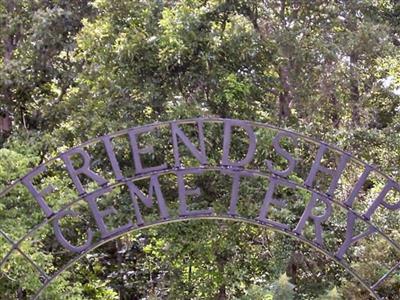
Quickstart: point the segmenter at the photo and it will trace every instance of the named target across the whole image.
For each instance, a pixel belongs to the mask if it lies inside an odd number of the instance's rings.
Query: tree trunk
[[[352,110],[352,122],[354,126],[359,126],[361,121],[360,112],[360,96],[358,78],[357,74],[356,67],[358,60],[358,56],[357,54],[353,52],[350,56],[350,98]]]
[[[336,96],[333,91],[333,93],[330,96],[330,100],[332,108],[332,112],[331,117],[332,124],[335,129],[338,129],[340,124],[341,119],[340,115],[338,111],[338,106],[339,104]]]
[[[228,299],[227,296],[226,292],[226,288],[225,284],[221,285],[219,288],[219,292],[217,298],[217,300],[224,300]]]
[[[341,121],[341,117],[340,113],[341,109],[339,106],[340,104],[337,98],[334,84],[332,78],[334,74],[335,70],[335,65],[334,61],[330,59],[326,59],[323,66],[323,71],[320,77],[321,77],[320,89],[323,96],[322,100],[327,102],[327,114],[329,114],[334,128],[338,129]]]
[[[286,273],[289,278],[290,276],[290,282],[296,285],[298,277],[298,271],[303,267],[304,263],[304,257],[302,253],[298,251],[293,251],[291,254],[286,270]]]
[[[352,126],[359,126],[361,121],[360,106],[361,105],[360,100],[359,82],[359,78],[357,70],[357,66],[359,58],[359,54],[354,46],[349,53],[350,63],[349,71],[350,75],[349,89],[350,95],[349,95],[351,110],[352,108]],[[352,33],[356,33],[358,29],[357,22],[357,14],[359,9],[357,4],[350,1],[349,0],[348,5],[347,28]]]
[[[25,292],[22,288],[18,288],[17,293],[17,298],[18,300],[22,300],[26,299],[26,294]]]
[[[12,58],[14,51],[16,48],[21,35],[20,31],[17,28],[16,32],[11,32],[4,37],[2,41],[4,50],[3,55],[3,62],[5,66],[8,66]],[[6,111],[7,109],[8,111],[13,103],[13,96],[10,84],[4,84],[2,88],[1,95],[1,103],[5,104]],[[5,2],[5,6],[7,13],[7,15],[12,16],[12,15],[16,9],[16,4],[14,0],[8,0]],[[0,25],[7,26],[6,21]]]
[[[291,89],[289,81],[289,67],[287,66],[282,66],[280,67],[279,68],[279,76],[281,84],[282,90],[279,95],[278,99],[279,103],[278,102],[279,114],[279,119],[282,120],[289,118],[291,114],[290,111],[290,105],[292,101]]]
[[[228,259],[224,253],[217,253],[217,257],[216,260],[218,271],[221,275],[223,278],[224,272],[224,268],[226,263]],[[226,286],[224,282],[219,286],[218,293],[218,294],[216,298],[218,300],[224,300],[228,299],[226,292]]]
[[[120,269],[121,268],[122,270],[122,266],[124,262],[124,252],[122,251],[124,247],[123,241],[121,239],[117,239],[115,242],[115,249],[116,261]],[[120,280],[120,284],[118,288],[119,296],[120,300],[124,300],[129,298],[128,297],[125,286],[124,282],[125,282],[123,277],[121,277]]]

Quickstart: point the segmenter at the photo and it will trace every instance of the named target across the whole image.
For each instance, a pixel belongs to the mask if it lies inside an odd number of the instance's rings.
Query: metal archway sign
[[[335,147],[302,135],[265,124],[239,120],[215,118],[198,118],[152,124],[128,129],[94,139],[66,151],[34,169],[1,192],[0,197],[13,197],[32,210],[32,215],[40,215],[43,221],[17,233],[6,227],[7,220],[0,221],[0,234],[10,245],[9,250],[0,262],[2,269],[17,252],[37,273],[42,286],[32,295],[32,299],[38,299],[43,291],[63,272],[96,247],[132,231],[167,223],[196,219],[217,219],[241,221],[266,227],[288,235],[315,248],[340,265],[377,299],[382,299],[379,288],[400,269],[400,244],[389,221],[382,225],[382,220],[390,220],[390,215],[398,214],[400,203],[396,193],[400,192],[399,184],[372,166]],[[395,253],[390,265],[382,266],[383,272],[373,278],[367,278],[351,266],[354,255],[351,248],[367,239],[380,239]],[[56,248],[70,252],[70,259],[56,269],[49,270],[22,249],[48,240],[57,241]],[[202,191],[196,185],[196,178],[204,176],[219,179],[226,185],[220,199],[197,201],[203,196],[207,197],[208,190]],[[241,194],[241,184],[251,179],[259,196]],[[334,233],[340,238],[332,245],[326,245],[325,237]],[[73,220],[77,228],[62,228],[65,219]],[[375,188],[365,187],[372,181]],[[291,195],[287,200],[278,195]],[[110,225],[110,218],[114,218],[113,226]]]

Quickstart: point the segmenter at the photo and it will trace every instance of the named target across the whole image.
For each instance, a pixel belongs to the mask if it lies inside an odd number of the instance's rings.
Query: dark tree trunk
[[[352,121],[353,125],[358,126],[359,126],[361,121],[360,110],[360,95],[358,78],[357,74],[356,67],[358,60],[358,55],[353,52],[350,56],[350,98],[352,110]]]
[[[297,251],[293,251],[291,254],[286,270],[286,272],[287,276],[291,278],[290,282],[296,285],[298,277],[298,271],[303,267],[304,263],[304,258],[303,254]]]
[[[0,112],[0,134],[5,135],[9,134],[11,132],[12,128],[12,120],[10,115],[7,111],[5,112]]]
[[[124,247],[123,241],[121,239],[117,239],[115,242],[115,250],[116,262],[120,269],[124,268],[123,267],[123,264],[125,260],[124,257],[124,252],[122,251]],[[125,286],[125,281],[123,277],[120,278],[120,283],[118,288],[119,296],[120,300],[123,300],[128,299],[129,295],[127,293]]]
[[[0,133],[5,134],[11,132],[12,128],[12,124],[9,112],[13,103],[13,98],[12,87],[8,84],[4,83],[1,90],[1,95],[0,101],[5,107],[2,108],[6,111],[2,111],[4,115],[0,116]],[[21,32],[17,28],[15,32],[11,32],[3,38],[2,42],[4,51],[3,54],[3,62],[5,66],[8,66],[13,56],[13,54],[16,48],[21,36]],[[8,15],[12,15],[16,9],[16,2],[13,0],[7,0],[5,3],[5,7]],[[0,26],[7,26],[6,21],[1,22]]]
[[[284,91],[280,93],[279,98],[279,104],[278,102],[279,110],[279,119],[282,120],[287,119],[290,115],[290,110],[289,106],[290,102],[290,97],[287,91]]]
[[[327,112],[330,116],[331,121],[334,128],[338,129],[341,121],[341,117],[340,113],[341,109],[340,107],[340,103],[337,98],[334,83],[332,79],[331,79],[335,71],[335,65],[334,61],[330,59],[326,59],[323,68],[323,72],[321,76],[321,92],[323,96],[323,100],[327,102],[328,104]]]
[[[361,105],[360,101],[359,78],[357,70],[357,66],[359,59],[359,54],[356,46],[353,46],[349,54],[350,63],[349,72],[350,77],[349,84],[349,94],[350,104],[352,111],[352,126],[359,126],[361,121],[361,116],[360,109]],[[359,9],[356,2],[349,1],[347,4],[348,6],[348,14],[346,22],[348,30],[352,33],[356,33],[358,29],[357,20],[357,14]]]
[[[18,288],[17,293],[17,298],[18,300],[22,300],[26,299],[26,293],[22,288]]]
[[[17,37],[12,32],[4,37],[2,42],[3,42],[4,49],[3,56],[4,65],[7,66],[12,58],[13,53],[16,47]],[[9,105],[12,103],[12,95],[11,88],[8,84],[4,84],[3,88],[2,89],[2,98],[4,104]],[[15,9],[15,4],[14,0],[7,0],[6,3],[5,8],[6,6],[7,15],[11,15]],[[6,22],[2,22],[1,26],[6,26]]]
[[[337,129],[339,128],[340,122],[341,120],[340,115],[338,111],[339,108],[338,107],[339,104],[336,96],[333,92],[330,96],[330,101],[332,106],[332,110],[331,119],[333,127]]]
[[[225,267],[225,265],[228,259],[225,253],[218,253],[217,256],[216,261],[219,273],[223,276]],[[225,283],[223,283],[219,286],[218,293],[216,299],[219,300],[224,300],[228,299],[226,291],[226,287]]]
[[[279,95],[278,101],[279,101],[278,105],[279,111],[279,119],[282,120],[289,118],[291,114],[290,111],[290,106],[293,98],[291,93],[291,89],[289,75],[289,67],[287,66],[281,66],[279,69],[279,76],[281,84],[282,90]]]
[[[217,300],[224,300],[228,299],[227,296],[226,291],[226,287],[227,286],[223,285],[219,287],[219,292],[217,298]]]

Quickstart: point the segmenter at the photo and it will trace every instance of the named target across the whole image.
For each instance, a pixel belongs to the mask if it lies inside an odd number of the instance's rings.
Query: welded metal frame
[[[250,219],[228,214],[200,215],[184,217],[178,217],[159,221],[139,227],[133,226],[124,232],[112,235],[95,243],[89,248],[80,253],[51,276],[47,275],[29,256],[21,250],[21,245],[24,241],[33,236],[35,232],[56,218],[55,214],[48,217],[41,223],[32,228],[29,232],[17,241],[12,240],[6,233],[0,230],[0,234],[11,246],[10,250],[0,263],[0,269],[15,251],[19,252],[40,274],[43,284],[32,299],[38,299],[47,286],[63,272],[69,268],[77,261],[89,252],[103,244],[130,232],[169,223],[197,219],[226,220],[239,221],[268,228],[287,235],[307,244],[319,251],[340,265],[377,299],[381,299],[377,292],[378,287],[395,272],[400,269],[400,261],[378,280],[371,285],[346,263],[343,259],[339,259],[318,244],[291,230],[287,230],[277,226],[273,223]],[[325,193],[318,191],[311,187],[291,181],[278,175],[251,169],[239,168],[234,168],[226,166],[201,166],[194,168],[185,168],[177,167],[154,171],[119,180],[115,183],[104,185],[99,190],[113,189],[127,182],[132,182],[156,175],[174,174],[179,171],[198,172],[196,171],[235,172],[245,176],[275,177],[300,189],[307,190],[353,214],[357,218],[372,228],[392,246],[400,254],[400,245],[379,228],[374,225],[369,219],[354,210],[344,203]],[[392,180],[391,178],[374,167],[358,159],[349,153],[336,147],[298,133],[266,124],[248,121],[233,120],[218,118],[198,118],[192,119],[155,123],[134,128],[143,129],[166,127],[171,125],[195,124],[199,122],[209,123],[240,122],[254,128],[263,128],[287,134],[318,146],[322,145],[335,153],[348,156],[349,160],[360,166],[366,166],[387,180]],[[112,134],[92,139],[68,150],[79,149],[102,141],[103,137],[115,138],[129,133],[132,127]],[[24,176],[15,181],[0,193],[0,198],[6,195],[28,175],[44,165],[48,165],[61,157],[66,151],[34,169]],[[84,197],[89,196],[92,192],[83,194],[60,209],[57,214],[68,210],[71,206],[80,201],[84,201]]]

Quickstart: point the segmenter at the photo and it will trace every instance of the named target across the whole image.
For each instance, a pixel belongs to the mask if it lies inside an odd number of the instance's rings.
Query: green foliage
[[[294,290],[294,285],[289,282],[289,278],[286,274],[282,274],[276,282],[274,283],[273,288],[273,299],[282,299],[289,300],[294,299],[295,294],[293,288]]]
[[[271,292],[258,286],[254,285],[255,286],[252,286],[246,291],[246,295],[240,298],[240,300],[273,300],[273,296]]]
[[[339,294],[339,293],[336,287],[334,287],[334,288],[330,290],[324,295],[319,298],[321,300],[341,300],[342,298]]]
[[[376,1],[233,1],[83,0],[5,0],[0,3],[0,112],[7,111],[13,116],[12,132],[3,132],[0,124],[0,188],[4,188],[32,168],[71,147],[89,139],[110,132],[152,122],[201,116],[214,116],[254,120],[292,129],[334,144],[364,160],[377,165],[386,173],[399,181],[400,143],[400,61],[399,57],[400,5],[397,1],[382,0]],[[42,299],[314,299],[366,299],[370,296],[354,281],[343,276],[344,271],[325,257],[287,237],[248,225],[201,221],[164,226],[129,234],[94,250],[48,287]],[[0,228],[16,240],[45,217],[25,188],[19,187],[0,201]],[[347,258],[350,265],[365,277],[378,279],[399,259],[382,240],[372,238],[361,245],[354,245]],[[28,267],[24,258],[16,252],[0,272],[0,299],[25,299],[41,285],[35,270]],[[53,237],[43,241],[52,229],[48,228],[21,246],[47,272],[54,272],[69,256],[58,248]],[[37,180],[38,187],[45,188],[50,182],[59,190],[47,199],[52,207],[58,208],[77,196],[69,179],[56,170],[46,181]],[[288,189],[279,191],[281,199],[296,200],[279,212],[286,224],[295,224],[307,197],[307,191],[292,192]],[[230,194],[226,186],[203,177],[197,184],[207,191],[202,204],[206,204]],[[399,239],[400,233],[398,213],[385,218],[377,214],[376,223],[391,230],[390,234]],[[400,280],[397,273],[378,289],[389,299],[396,299],[400,289]],[[371,202],[383,183],[381,178],[372,178],[361,194],[364,204]],[[242,184],[246,203],[251,203],[251,195],[260,195],[264,182]],[[269,157],[272,135],[257,133],[261,157]],[[327,246],[340,244],[343,227],[336,231],[327,231]],[[12,245],[0,236],[0,260]],[[342,179],[343,185],[355,183],[354,173]],[[295,149],[290,139],[280,142],[285,149]],[[211,158],[216,160],[218,149],[209,144]],[[286,159],[277,158],[278,168],[286,168]],[[63,227],[73,229],[75,224],[72,217]],[[299,155],[310,154],[313,149],[301,148]],[[301,175],[290,175],[292,181],[301,182]],[[131,161],[127,159],[120,164],[129,169]],[[333,220],[326,227],[335,229]],[[168,189],[165,195],[175,197]]]

